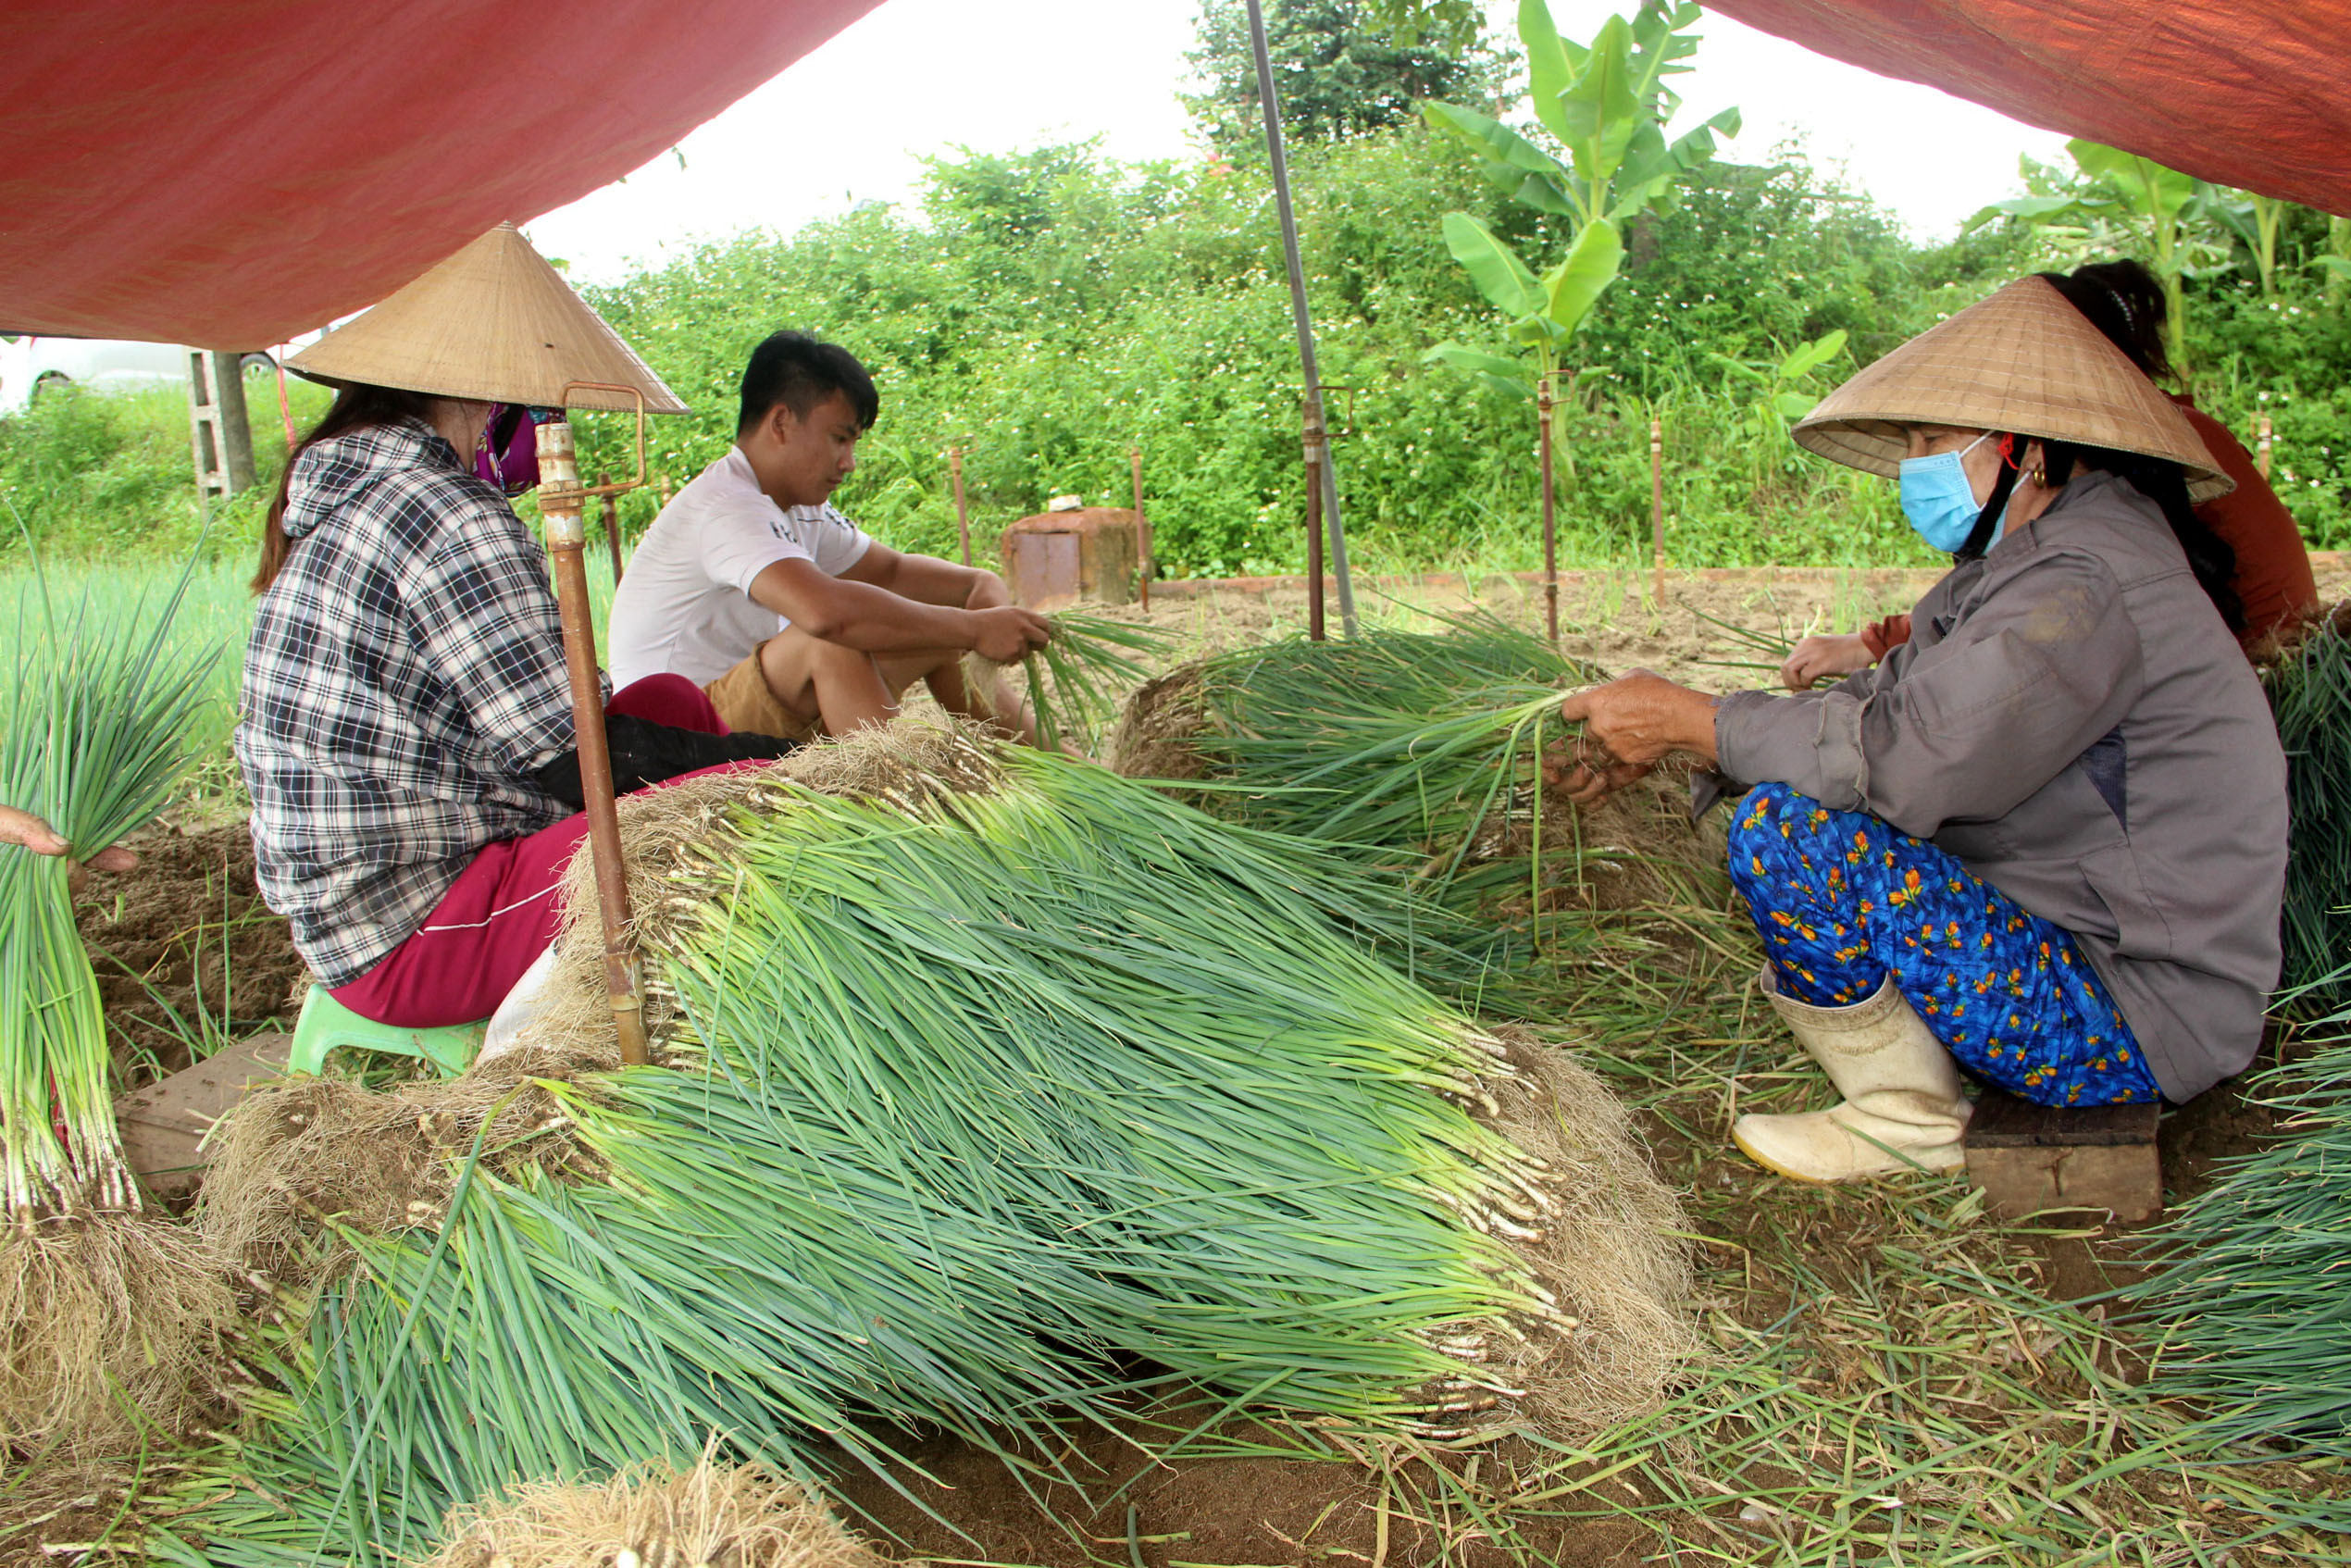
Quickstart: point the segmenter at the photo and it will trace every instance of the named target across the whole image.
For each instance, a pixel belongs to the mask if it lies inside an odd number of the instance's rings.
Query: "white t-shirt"
[[[788,618],[752,601],[747,591],[761,572],[779,560],[808,559],[828,576],[839,577],[858,564],[872,541],[829,504],[781,508],[762,491],[741,449],[732,447],[665,505],[629,560],[610,609],[607,660],[616,687],[658,673],[674,673],[707,685],[789,624]]]

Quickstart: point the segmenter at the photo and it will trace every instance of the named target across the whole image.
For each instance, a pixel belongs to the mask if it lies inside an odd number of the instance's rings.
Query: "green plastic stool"
[[[455,1078],[471,1064],[484,1042],[488,1021],[430,1028],[408,1028],[370,1021],[335,1001],[326,989],[314,984],[307,991],[293,1034],[287,1069],[290,1074],[320,1075],[329,1052],[341,1046],[429,1060],[444,1078]]]

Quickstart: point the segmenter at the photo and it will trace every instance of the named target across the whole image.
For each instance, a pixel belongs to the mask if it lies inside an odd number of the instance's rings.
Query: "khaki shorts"
[[[748,657],[703,688],[704,692],[730,730],[812,743],[827,735],[820,718],[802,718],[778,702],[765,678],[760,663],[764,643]]]

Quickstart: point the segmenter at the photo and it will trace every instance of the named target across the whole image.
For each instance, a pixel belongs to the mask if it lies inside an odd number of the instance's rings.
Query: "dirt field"
[[[308,973],[292,947],[285,923],[262,903],[255,890],[251,838],[242,820],[213,826],[152,825],[125,841],[142,859],[131,874],[91,876],[76,908],[82,936],[92,953],[119,1065],[131,1089],[188,1065],[193,1049],[210,1050],[292,1014],[291,1002]]]
[[[1756,646],[1761,638],[1786,643],[1811,632],[1848,632],[1886,615],[1907,611],[1942,574],[1938,570],[1797,568],[1759,568],[1667,573],[1661,602],[1650,572],[1561,572],[1559,614],[1562,647],[1611,675],[1642,666],[1712,691],[1776,684],[1776,661]],[[1147,619],[1177,632],[1204,653],[1301,630],[1308,624],[1308,596],[1301,578],[1275,578],[1159,584]],[[1358,584],[1358,612],[1365,623],[1426,627],[1431,617],[1484,610],[1535,628],[1545,624],[1544,586],[1527,576],[1491,575],[1474,580],[1442,573],[1415,579],[1378,579]],[[2336,553],[2317,553],[2313,557],[2323,604],[2351,598],[2351,562]],[[1340,627],[1335,589],[1326,592],[1326,617],[1333,636]]]
[[[2142,1353],[2093,1313],[2066,1313],[2047,1304],[2094,1293],[2131,1272],[2131,1239],[2059,1225],[2014,1230],[1986,1222],[1959,1180],[1925,1178],[1847,1191],[1802,1188],[1765,1176],[1729,1151],[1726,1126],[1736,1110],[1817,1102],[1823,1088],[1753,993],[1754,951],[1727,912],[1691,910],[1628,923],[1620,961],[1643,968],[1634,987],[1568,988],[1549,1033],[1604,1073],[1644,1119],[1658,1168],[1685,1193],[1703,1276],[1697,1311],[1720,1351],[1655,1419],[1578,1448],[1531,1437],[1465,1454],[1402,1448],[1371,1461],[1313,1435],[1225,1428],[1196,1457],[1149,1464],[1121,1434],[1084,1435],[1061,1460],[1088,1478],[1087,1497],[1018,1479],[982,1451],[941,1438],[914,1455],[932,1478],[908,1484],[945,1525],[870,1476],[848,1481],[843,1500],[896,1539],[889,1549],[942,1562],[1143,1565],[1546,1563],[1598,1568],[1648,1562],[1936,1562],[1927,1526],[1972,1562],[2108,1562],[2100,1539],[2133,1562],[2193,1562],[2270,1529],[2236,1489],[2269,1474],[2178,1470],[2186,1501],[2118,1475],[2050,1510],[2071,1452],[2122,1441],[2166,1442],[2179,1412],[2121,1413]],[[242,1028],[280,1013],[303,974],[279,922],[257,905],[242,825],[144,833],[139,872],[94,881],[81,906],[84,938],[142,972],[184,1020],[200,992],[218,1011],[225,929],[230,1014]],[[1769,682],[1771,659],[1742,629],[1782,640],[1906,608],[1933,574],[1817,572],[1677,577],[1660,606],[1644,578],[1572,573],[1561,595],[1562,641],[1609,674],[1642,665],[1714,690]],[[1180,632],[1187,652],[1213,651],[1301,627],[1303,591],[1275,584],[1163,587],[1149,618]],[[2207,1185],[2215,1163],[2270,1130],[2269,1114],[2227,1086],[2166,1117],[2164,1171],[2175,1201]],[[1365,616],[1387,624],[1477,607],[1539,625],[1540,588],[1499,579],[1392,586],[1363,598]],[[184,1042],[149,990],[100,959],[133,1076],[177,1064]],[[1851,1516],[1872,1487],[1901,1500],[1890,1528]],[[0,1541],[0,1560],[43,1561],[39,1528]],[[2287,1471],[2262,1484],[2297,1494],[2334,1483]]]

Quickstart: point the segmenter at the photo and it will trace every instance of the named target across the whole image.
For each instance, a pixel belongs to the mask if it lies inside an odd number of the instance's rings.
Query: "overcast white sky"
[[[527,226],[542,253],[569,260],[575,280],[605,281],[682,243],[756,228],[785,233],[863,200],[904,200],[920,174],[918,158],[961,146],[1002,153],[1049,141],[1100,136],[1107,154],[1129,159],[1194,156],[1177,92],[1187,78],[1196,0],[886,0],[878,8],[685,140],[678,157],[665,155],[625,180]],[[1851,179],[1895,210],[1922,238],[1947,236],[1972,211],[2016,190],[2019,153],[2059,159],[2064,139],[1923,87],[1880,78],[1710,14],[1694,74],[1676,80],[1695,118],[1736,104],[1747,127],[1728,156],[1760,163],[1780,140],[1800,133],[1821,161],[1845,163]],[[1553,15],[1569,37],[1588,37],[1614,7],[1600,0],[1553,0]]]

